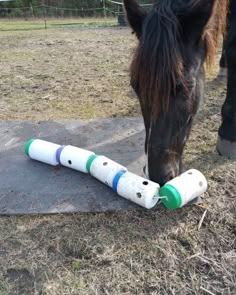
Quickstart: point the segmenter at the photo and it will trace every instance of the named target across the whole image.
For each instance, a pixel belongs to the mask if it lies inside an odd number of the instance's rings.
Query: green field
[[[0,20],[0,31],[7,31],[30,30],[37,30],[53,28],[58,27],[64,28],[69,27],[86,27],[93,26],[91,27],[102,26],[113,26],[117,25],[117,19],[115,18],[78,18],[66,19],[60,18],[62,19],[39,19],[31,20],[33,19],[25,20],[20,20],[22,19],[11,21],[13,20]]]

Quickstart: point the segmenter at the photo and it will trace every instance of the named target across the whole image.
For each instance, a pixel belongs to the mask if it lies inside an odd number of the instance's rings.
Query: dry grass
[[[130,92],[128,73],[130,55],[134,38],[126,30],[117,28],[103,29],[96,29],[52,29],[44,31],[1,32],[0,58],[2,63],[2,70],[0,74],[0,84],[2,95],[0,106],[0,118],[5,120],[16,119],[46,120],[51,119],[74,119],[78,118],[85,119],[100,117],[128,115],[138,109],[137,100],[128,100],[126,95]]]
[[[218,68],[208,77],[206,101],[200,112],[185,153],[185,166],[200,169],[208,177],[209,189],[205,196],[202,204],[169,212],[162,207],[154,210],[139,210],[101,214],[87,214],[23,217],[0,217],[0,294],[37,294],[54,295],[79,294],[83,295],[102,294],[179,294],[183,295],[236,294],[236,223],[235,219],[236,207],[236,181],[235,177],[236,163],[220,157],[215,151],[215,145],[220,118],[220,108],[225,96],[225,83],[213,80]],[[0,83],[1,92],[0,111],[0,119],[29,119],[38,120],[68,118],[84,118],[133,115],[139,113],[137,101],[131,98],[127,71],[131,52],[135,41],[128,30],[108,29],[67,29],[30,32],[1,32],[0,58],[2,65]]]

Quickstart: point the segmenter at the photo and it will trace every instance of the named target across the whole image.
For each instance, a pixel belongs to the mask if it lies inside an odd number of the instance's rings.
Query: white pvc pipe
[[[158,184],[146,179],[139,176],[130,172],[126,172],[121,176],[117,186],[117,193],[121,196],[139,205],[148,209],[150,209],[154,207],[157,203],[159,199],[159,191],[160,187]]]
[[[105,184],[111,187],[112,187],[114,178],[118,172],[122,170],[127,171],[127,168],[119,164],[104,156],[99,156],[94,159],[92,163],[91,162],[90,171],[91,175]]]
[[[160,188],[158,184],[127,171],[127,168],[119,164],[104,156],[95,155],[94,153],[83,149],[71,146],[63,146],[37,139],[35,140],[31,140],[26,144],[25,151],[31,158],[54,166],[59,164],[59,162],[64,166],[86,173],[89,172],[96,178],[110,187],[121,196],[139,205],[148,209],[153,208],[159,200],[159,192]]]
[[[60,154],[60,164],[66,167],[71,168],[84,173],[88,173],[86,166],[88,160],[90,156],[94,155],[94,153],[90,151],[76,147],[69,145],[63,148]]]
[[[60,147],[61,146],[50,142],[38,139],[33,139],[35,140],[30,140],[26,145],[26,146],[25,150],[28,156],[33,159],[50,165],[57,166],[59,163],[56,158],[56,152]]]

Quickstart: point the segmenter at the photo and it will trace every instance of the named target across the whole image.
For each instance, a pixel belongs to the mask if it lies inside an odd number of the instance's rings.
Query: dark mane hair
[[[145,99],[145,103],[149,105],[155,117],[162,111],[167,111],[169,106],[171,96],[176,90],[179,85],[187,89],[186,82],[184,76],[184,45],[182,40],[179,20],[176,11],[180,13],[185,10],[191,9],[198,5],[203,0],[190,0],[186,8],[186,2],[173,0],[159,0],[145,20],[142,34],[131,65],[131,82],[134,87],[138,87],[141,100]],[[213,61],[218,45],[218,40],[225,28],[226,16],[228,0],[216,0],[211,18],[205,27],[201,37],[206,47],[206,59],[210,65]]]

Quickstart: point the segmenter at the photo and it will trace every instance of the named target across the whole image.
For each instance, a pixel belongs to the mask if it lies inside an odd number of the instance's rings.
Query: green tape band
[[[31,145],[34,140],[35,142],[35,139],[32,139],[28,141],[25,145],[25,146],[24,150],[26,155],[29,156],[29,151],[30,145]]]
[[[93,161],[98,157],[101,155],[94,154],[96,155],[91,155],[88,159],[87,163],[86,164],[86,168],[89,173],[90,173],[90,169]]]

